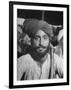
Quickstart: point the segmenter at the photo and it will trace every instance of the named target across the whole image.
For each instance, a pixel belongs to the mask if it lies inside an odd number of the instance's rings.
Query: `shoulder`
[[[31,62],[31,56],[29,54],[25,54],[27,55],[24,55],[17,59],[17,70],[18,80],[20,80],[24,72],[28,72],[26,71],[30,69],[30,65],[29,62]]]
[[[54,59],[56,59],[56,60],[60,58],[57,54],[54,53]]]
[[[57,61],[63,61],[63,60],[62,56],[60,56],[54,53],[54,59]]]
[[[29,59],[31,59],[31,55],[29,54],[25,54],[27,55],[24,55],[18,58],[18,62],[20,60],[24,60],[25,61]]]
[[[54,53],[54,58],[55,66],[56,64],[57,68],[61,68],[62,70],[63,66],[63,58],[62,57],[55,54]]]
[[[54,66],[55,64],[55,70],[57,70],[59,77],[63,77],[63,70],[64,72],[63,67],[64,69],[63,62],[63,58],[62,57],[55,54],[54,56],[55,58],[54,63],[55,61]]]
[[[19,65],[23,65],[21,64],[25,65],[30,64],[28,63],[32,62],[32,58],[30,54],[25,54],[27,55],[24,55],[19,58],[18,59],[17,61]]]
[[[57,54],[54,54],[54,58],[57,63],[59,63],[63,62],[63,60],[62,56],[58,56]]]

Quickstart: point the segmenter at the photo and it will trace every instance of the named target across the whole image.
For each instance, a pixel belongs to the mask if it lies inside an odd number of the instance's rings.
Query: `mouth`
[[[41,48],[43,47],[39,48],[38,47],[37,51],[43,53],[41,52],[45,52],[46,48]]]
[[[40,50],[44,50],[46,48],[37,48]]]

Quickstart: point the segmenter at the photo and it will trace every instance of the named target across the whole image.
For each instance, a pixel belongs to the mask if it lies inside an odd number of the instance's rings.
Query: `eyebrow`
[[[35,35],[35,37],[41,37],[39,35]]]
[[[50,37],[47,35],[43,35],[43,37]],[[39,37],[40,39],[40,36],[38,35],[33,36],[35,37]]]
[[[48,35],[44,35],[43,37],[50,37]]]

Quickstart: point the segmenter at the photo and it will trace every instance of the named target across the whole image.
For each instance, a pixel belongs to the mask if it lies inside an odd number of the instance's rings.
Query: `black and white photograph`
[[[10,10],[9,13],[11,15],[10,18],[10,33],[8,34],[12,35],[10,37],[10,44],[9,44],[12,49],[10,49],[10,64],[9,62],[10,67],[9,74],[10,72],[9,80],[10,88],[17,87],[21,87],[46,86],[66,85],[70,84],[69,83],[69,66],[68,68],[69,60],[68,55],[69,51],[67,48],[69,42],[68,39],[68,34],[69,30],[68,23],[68,5],[50,4],[31,3],[19,2],[10,2],[9,5]]]

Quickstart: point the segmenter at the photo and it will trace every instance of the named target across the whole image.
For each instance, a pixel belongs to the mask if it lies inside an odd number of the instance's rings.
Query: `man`
[[[62,78],[63,76],[63,62],[62,58],[57,56],[57,55],[52,52],[54,50],[52,49],[51,48],[51,41],[53,37],[53,30],[52,30],[53,28],[46,22],[41,20],[33,19],[27,19],[24,23],[24,31],[28,34],[31,39],[31,47],[28,54],[24,55],[19,58],[18,57],[17,70],[17,79],[20,80],[28,80],[43,79],[55,78],[57,77]]]

